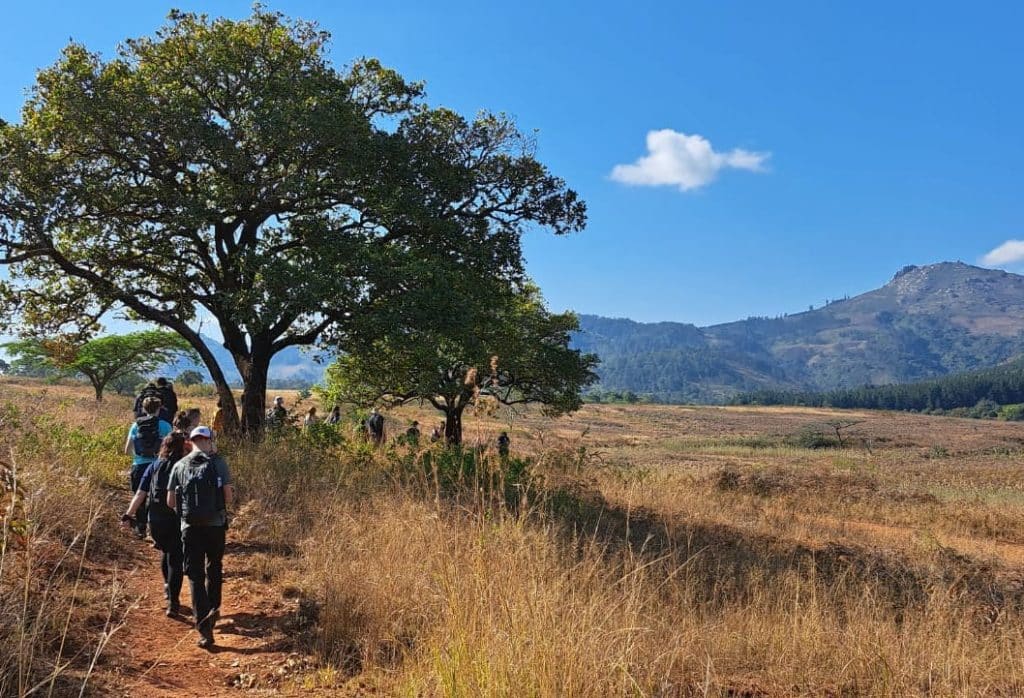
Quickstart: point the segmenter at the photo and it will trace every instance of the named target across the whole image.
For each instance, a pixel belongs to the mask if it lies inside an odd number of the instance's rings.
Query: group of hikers
[[[200,636],[198,646],[210,649],[215,643],[213,631],[220,614],[223,580],[223,559],[234,491],[228,463],[217,453],[216,434],[223,429],[223,404],[219,401],[211,426],[203,425],[199,408],[178,411],[178,400],[172,384],[164,377],[146,385],[135,402],[135,418],[125,442],[124,453],[132,457],[130,484],[133,497],[121,518],[122,526],[144,540],[148,531],[160,553],[167,617],[178,617],[181,612],[180,595],[185,576],[189,579],[194,624]],[[385,418],[376,408],[361,422],[363,436],[376,447],[385,444]],[[268,429],[280,428],[290,423],[284,397],[276,397],[265,415]],[[401,437],[411,447],[418,447],[421,435],[418,421],[414,420]],[[511,440],[503,430],[497,440],[498,454],[507,459]],[[336,426],[341,420],[340,406],[334,406],[323,423]],[[304,429],[320,421],[315,407],[309,408],[303,421]],[[444,421],[433,428],[430,439],[433,443],[445,437]]]
[[[145,388],[136,403],[136,418],[129,431],[124,451],[133,458],[130,481],[133,497],[121,520],[124,527],[133,530],[140,539],[146,538],[147,524],[155,547],[160,551],[167,617],[180,615],[180,594],[184,577],[188,576],[195,626],[200,636],[198,646],[208,649],[214,645],[213,629],[220,614],[223,578],[222,564],[234,490],[227,462],[216,451],[214,430],[202,424],[199,409],[177,412],[177,399],[171,383],[161,378]]]

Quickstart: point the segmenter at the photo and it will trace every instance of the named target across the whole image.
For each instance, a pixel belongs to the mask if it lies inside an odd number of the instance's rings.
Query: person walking
[[[365,428],[368,439],[376,446],[381,446],[384,442],[385,437],[384,418],[375,407],[365,422]]]
[[[326,424],[330,425],[335,426],[339,424],[341,420],[341,410],[339,405],[334,405],[325,421]]]
[[[224,458],[215,452],[211,429],[200,425],[189,434],[194,449],[174,465],[168,482],[167,505],[179,513],[184,555],[184,573],[188,577],[196,628],[200,635],[198,645],[204,649],[214,646],[214,625],[219,617],[222,600],[223,571],[222,564],[229,521],[228,511],[234,501],[234,490],[228,466]]]
[[[186,411],[180,411],[174,418],[173,423],[172,421],[173,432],[182,434],[187,438],[192,428],[191,421]]]
[[[407,444],[412,447],[418,447],[421,434],[418,421],[414,420],[405,433],[405,439]]]
[[[152,397],[160,399],[161,395],[158,387],[155,382],[150,381],[140,392],[135,401],[133,411],[136,418],[142,417],[146,414],[143,408],[143,404],[146,399]]]
[[[162,402],[164,412],[161,416],[166,421],[170,421],[178,411],[178,399],[171,382],[166,377],[158,377],[155,383],[158,391],[158,395]]]
[[[217,405],[212,422],[212,427],[215,437],[220,435],[223,433],[225,420],[224,406],[224,402],[223,398],[218,398]]]
[[[304,419],[303,424],[303,428],[307,430],[316,424],[320,421],[317,415],[317,410],[315,406],[310,406]]]
[[[284,398],[281,396],[276,396],[272,406],[266,413],[266,425],[268,429],[278,429],[282,428],[287,424],[288,418],[288,414],[287,409],[284,405]]]
[[[143,416],[138,418],[129,430],[123,453],[134,457],[130,472],[130,486],[133,493],[138,492],[142,477],[149,465],[156,460],[163,438],[172,433],[172,425],[160,418],[161,403],[158,397],[148,397],[143,402]],[[147,516],[146,506],[143,501],[136,522],[136,534],[141,539],[146,536]]]
[[[189,446],[185,434],[173,432],[163,439],[157,459],[147,467],[141,479],[139,487],[122,519],[122,525],[127,528],[137,525],[136,517],[140,509],[148,510],[148,520],[155,547],[162,552],[161,563],[165,597],[167,602],[166,615],[171,618],[180,612],[179,598],[183,580],[183,551],[179,518],[177,512],[167,506],[168,482],[173,466],[188,453]]]
[[[507,431],[502,431],[497,439],[498,453],[501,458],[508,458],[510,451],[510,438],[508,435]]]

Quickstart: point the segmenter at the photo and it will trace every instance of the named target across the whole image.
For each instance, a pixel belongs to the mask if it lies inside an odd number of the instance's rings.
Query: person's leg
[[[164,578],[165,596],[169,603],[169,608],[176,611],[179,604],[180,591],[182,583],[182,564],[183,556],[180,526],[177,519],[163,521],[154,521],[150,523],[152,535],[157,546],[162,552],[162,562],[161,566]]]
[[[206,551],[204,531],[204,527],[191,526],[183,532],[184,554],[184,572],[189,580],[193,611],[196,627],[202,634],[208,626],[207,617],[210,609],[205,580],[205,567]]]
[[[169,538],[169,548],[167,552],[168,575],[167,580],[169,600],[173,606],[178,607],[183,579],[183,565],[184,555],[179,522],[175,521],[172,525],[172,532]]]
[[[221,605],[223,578],[222,562],[226,539],[226,527],[210,527],[207,552],[207,570],[206,568],[208,596],[211,608],[219,610]]]

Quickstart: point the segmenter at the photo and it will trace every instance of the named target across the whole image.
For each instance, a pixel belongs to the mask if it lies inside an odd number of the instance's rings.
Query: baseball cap
[[[209,427],[205,426],[199,426],[190,431],[190,439],[194,439],[198,437],[212,439],[213,435]]]

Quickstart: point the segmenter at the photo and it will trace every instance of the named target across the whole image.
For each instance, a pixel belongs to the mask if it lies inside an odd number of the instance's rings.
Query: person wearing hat
[[[272,429],[278,429],[286,425],[288,413],[284,403],[284,398],[281,396],[276,396],[272,406],[267,412],[266,417],[266,427]]]
[[[214,645],[213,629],[220,614],[223,578],[222,563],[229,520],[228,513],[234,498],[234,491],[228,466],[223,457],[215,452],[212,433],[208,426],[198,426],[190,432],[193,450],[175,464],[168,481],[167,505],[181,515],[181,527],[184,555],[184,572],[189,580],[193,610],[197,629],[200,635],[199,647],[208,648]]]

